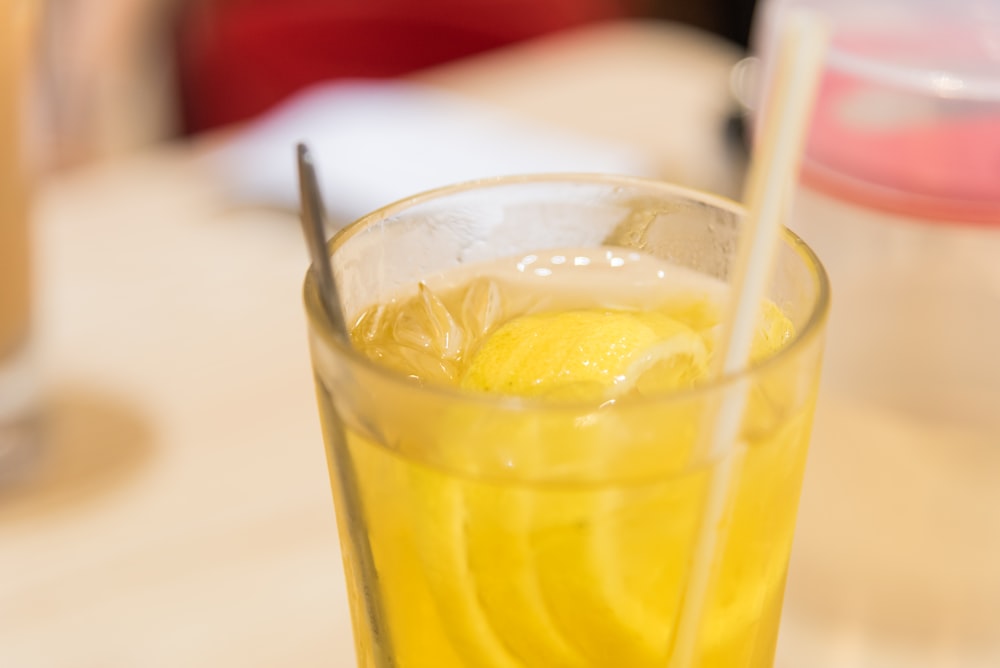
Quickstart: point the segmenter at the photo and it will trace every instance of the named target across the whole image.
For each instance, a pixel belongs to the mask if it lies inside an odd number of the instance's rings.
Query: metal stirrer
[[[328,253],[325,229],[326,211],[319,186],[313,157],[307,146],[300,142],[297,146],[297,158],[301,205],[301,223],[312,261],[311,269],[318,285],[320,298],[335,331],[348,343],[350,339]]]
[[[357,476],[346,445],[345,428],[337,411],[333,410],[327,415],[337,436],[329,451],[333,459],[333,469],[341,487],[343,508],[347,527],[364,587],[363,597],[369,631],[374,639],[370,648],[375,665],[386,668],[395,668],[395,660],[387,649],[391,647],[380,590],[381,584],[369,541],[369,533],[362,507]],[[312,155],[305,143],[298,143],[297,158],[301,204],[301,223],[312,261],[311,269],[318,284],[320,298],[334,331],[350,346],[350,339],[328,253],[325,229],[326,210],[322,199]]]

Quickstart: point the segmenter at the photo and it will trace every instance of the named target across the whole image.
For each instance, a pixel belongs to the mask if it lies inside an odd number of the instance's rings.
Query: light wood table
[[[198,147],[177,144],[57,176],[42,191],[37,232],[37,349],[50,400],[49,439],[34,483],[0,494],[0,666],[7,668],[128,668],[322,666],[351,666],[352,646],[331,502],[312,388],[299,290],[307,259],[293,213],[236,207],[225,199],[212,175],[202,171]],[[728,104],[728,69],[739,56],[733,49],[703,34],[665,25],[617,24],[563,35],[440,68],[417,78],[571,130],[624,142],[648,152],[671,180],[733,193],[736,172],[727,165],[721,131]]]

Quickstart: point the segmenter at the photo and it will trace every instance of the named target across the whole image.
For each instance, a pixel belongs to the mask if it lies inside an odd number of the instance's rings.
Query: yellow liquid
[[[418,405],[396,401],[391,392],[372,386],[370,409],[331,411],[333,401],[320,373],[320,403],[327,437],[360,665],[378,667],[554,668],[558,667],[763,668],[771,666],[812,406],[812,388],[803,399],[787,368],[753,387],[733,491],[713,562],[713,576],[699,629],[694,664],[672,665],[678,627],[710,481],[712,463],[690,461],[703,435],[704,397],[662,405],[643,400],[641,383],[627,396],[589,409],[513,410],[498,417],[480,404],[444,400]],[[366,311],[352,332],[359,351],[427,385],[459,385],[475,351],[502,323],[524,314],[578,309],[655,310],[691,326],[711,350],[723,287],[652,258],[627,251],[593,249],[543,253],[473,267],[429,282],[429,288]],[[763,358],[790,336],[789,323],[772,307],[761,320],[755,352]]]

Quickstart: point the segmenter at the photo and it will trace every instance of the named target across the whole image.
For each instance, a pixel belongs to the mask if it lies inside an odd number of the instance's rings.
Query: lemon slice
[[[544,598],[560,632],[587,657],[590,666],[623,665],[641,667],[667,665],[670,641],[682,599],[691,555],[694,547],[704,480],[697,476],[684,480],[673,480],[627,489],[619,488],[578,492],[540,513],[549,523],[549,537],[534,554],[534,568]],[[570,521],[574,507],[577,521]]]
[[[486,668],[529,668],[535,666],[585,668],[592,665],[559,631],[540,590],[534,560],[536,547],[533,526],[540,509],[550,506],[546,493],[534,485],[454,475],[414,468],[411,478],[415,533],[417,552],[441,618],[448,620],[447,634],[464,665]],[[551,459],[544,444],[559,448],[550,438],[572,439],[573,421],[514,417],[508,421],[484,421],[482,415],[457,411],[444,415],[438,427],[447,452],[447,467],[478,473],[487,465],[477,459],[483,452],[512,452],[524,476],[547,469]]]
[[[421,528],[414,533],[417,554],[440,618],[445,621],[445,632],[463,665],[487,668],[525,668],[526,664],[519,660],[496,631],[490,618],[483,609],[481,594],[467,545],[467,525],[470,520],[491,524],[494,531],[500,531],[502,527],[493,525],[494,519],[488,516],[474,518],[469,508],[478,491],[461,480],[450,480],[425,471],[414,470],[411,477],[413,505],[413,523]],[[524,633],[538,634],[539,629],[526,627]]]
[[[618,491],[548,489],[522,481],[576,461],[601,471],[601,455],[617,437],[629,437],[613,419],[581,432],[573,415],[518,414],[487,429],[477,429],[473,418],[448,414],[439,426],[445,437],[460,441],[448,447],[452,466],[475,471],[475,458],[483,451],[510,451],[522,484],[495,484],[467,479],[429,481],[415,476],[415,497],[421,499],[419,551],[442,617],[452,620],[449,634],[458,652],[470,666],[554,666],[581,668],[638,657],[641,666],[660,645],[669,611],[651,616],[644,603],[631,603],[620,579],[651,570],[621,557],[615,545],[631,547],[649,543],[647,531],[660,527],[665,507],[654,497],[643,504],[645,525],[626,537],[605,534],[616,529],[593,523],[620,496]],[[701,336],[681,323],[659,313],[595,310],[526,315],[502,325],[478,348],[461,382],[466,388],[519,395],[595,399],[622,395],[634,390],[659,391],[694,383],[705,370],[707,352]],[[570,591],[547,590],[542,579],[566,582]],[[657,543],[654,552],[639,550],[646,559],[663,560],[661,551],[669,548]],[[652,618],[656,631],[651,634],[637,618]],[[565,568],[565,577],[552,577],[549,568]],[[657,587],[649,597],[658,604],[662,598]],[[671,573],[669,580],[680,581],[683,575]],[[668,606],[680,595],[672,594]]]
[[[449,638],[466,665],[498,668],[548,666],[571,668],[616,665],[639,667],[666,665],[669,642],[681,600],[704,495],[704,471],[682,479],[675,477],[630,487],[618,485],[554,485],[541,482],[495,482],[423,473],[413,476],[413,498],[420,500],[414,518],[419,556],[440,616],[448,621]],[[606,429],[580,434],[570,421],[539,426],[515,419],[465,444],[468,449],[497,447],[512,442],[523,475],[540,474],[553,462],[549,451],[581,448],[592,467],[601,468],[601,453],[610,458],[615,442]],[[658,466],[653,448],[648,449],[649,467]],[[670,449],[669,436],[661,445]],[[617,434],[627,440],[627,430]]]
[[[663,460],[691,450],[700,418],[693,407],[633,410],[625,403],[581,417],[577,411],[512,412],[501,420],[459,413],[442,415],[436,427],[451,467],[467,472],[468,477],[424,472],[413,476],[417,548],[424,573],[441,617],[449,621],[448,635],[465,664],[486,668],[624,666],[666,666],[707,490],[707,470],[694,470],[683,475],[659,476]],[[692,385],[705,375],[709,355],[704,334],[662,313],[589,309],[520,316],[499,327],[475,351],[459,382],[466,389],[514,395],[592,400],[664,392]],[[559,465],[572,472],[565,479],[598,481],[615,478],[609,471],[630,447],[656,479],[652,483],[551,485],[543,481]],[[477,478],[492,453],[508,453],[517,483]],[[730,591],[735,605],[726,616],[740,619],[747,599],[741,591]],[[737,632],[727,621],[712,629],[718,640]],[[767,340],[756,349],[761,356],[774,351]],[[780,322],[766,332],[782,337]],[[590,469],[572,469],[583,461]]]
[[[705,373],[708,354],[703,340],[696,332],[682,323],[658,312],[638,312],[591,309],[526,315],[507,322],[489,337],[474,354],[461,381],[465,388],[522,396],[546,396],[560,398],[595,398],[624,395],[638,386],[644,392],[662,391],[692,384]]]

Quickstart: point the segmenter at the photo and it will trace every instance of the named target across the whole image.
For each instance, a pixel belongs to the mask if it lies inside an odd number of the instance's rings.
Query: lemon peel
[[[460,382],[465,389],[521,396],[546,396],[560,398],[620,397],[638,387],[644,392],[664,391],[691,385],[703,376],[706,370],[708,352],[702,338],[688,326],[662,313],[591,309],[523,315],[505,323],[483,342],[471,358]]]

